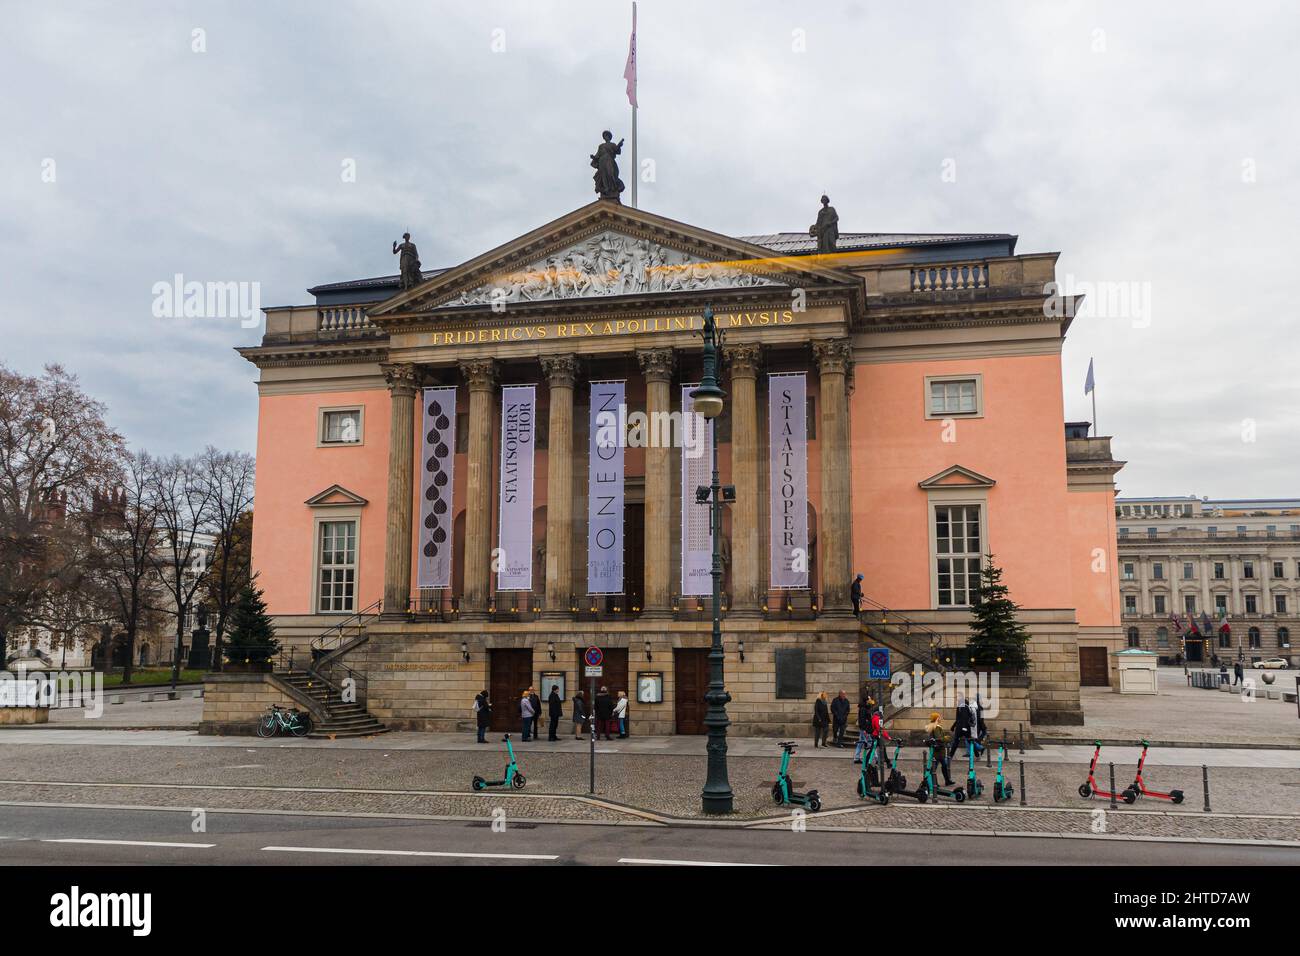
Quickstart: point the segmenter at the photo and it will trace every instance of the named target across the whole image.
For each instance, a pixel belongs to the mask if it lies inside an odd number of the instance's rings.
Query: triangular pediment
[[[305,504],[312,507],[351,506],[356,507],[368,504],[368,500],[360,496],[338,484],[334,484],[306,500]]]
[[[796,257],[774,255],[766,248],[621,205],[599,200],[430,279],[367,310],[373,322],[462,309],[501,309],[553,302],[594,301],[639,296],[721,290],[805,288],[817,285],[860,285],[858,277]]]
[[[934,475],[919,482],[919,487],[926,490],[938,488],[960,487],[983,488],[993,487],[995,480],[959,465],[953,465]]]

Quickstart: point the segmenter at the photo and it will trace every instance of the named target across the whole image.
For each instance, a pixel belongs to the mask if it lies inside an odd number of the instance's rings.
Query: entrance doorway
[[[489,651],[489,691],[492,708],[490,728],[494,731],[521,731],[521,724],[519,702],[524,691],[533,681],[531,649],[495,649]]]
[[[1203,661],[1202,644],[1200,640],[1189,640],[1185,642],[1185,657],[1188,662],[1196,663]]]
[[[597,694],[602,686],[608,688],[611,698],[616,698],[619,690],[627,692],[630,700],[633,696],[628,683],[628,650],[624,648],[602,648],[604,657],[603,664],[603,676],[595,679]],[[577,677],[580,689],[587,695],[590,691],[591,679],[585,677],[584,647],[576,651],[577,665]]]
[[[1079,647],[1080,675],[1080,686],[1109,686],[1108,650],[1103,647]]]
[[[709,683],[708,649],[674,649],[674,704],[676,733],[686,735],[700,735],[706,733],[704,722],[707,706],[704,699]]]

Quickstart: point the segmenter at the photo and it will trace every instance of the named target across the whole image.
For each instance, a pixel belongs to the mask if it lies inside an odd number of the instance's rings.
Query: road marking
[[[772,866],[773,864],[726,862],[710,861],[699,861],[641,858],[620,858],[617,863],[635,865],[665,865],[688,866]]]
[[[492,859],[554,861],[560,858],[554,855],[435,851],[396,850],[312,847],[295,846],[268,846],[260,848],[264,851],[279,852],[324,853],[365,855],[406,856],[450,858]]]
[[[100,839],[61,838],[63,839],[43,839],[39,842],[52,843],[84,844],[176,848],[212,848],[216,844],[206,843],[191,843]]]

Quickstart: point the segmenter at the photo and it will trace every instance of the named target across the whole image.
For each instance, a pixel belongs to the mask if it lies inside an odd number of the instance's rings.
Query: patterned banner
[[[769,375],[770,516],[770,587],[775,588],[805,588],[809,587],[807,442],[806,373]]]
[[[696,503],[696,488],[711,483],[713,433],[706,420],[693,411],[693,400],[689,394],[698,384],[682,385],[683,430],[682,465],[681,594],[687,596],[712,595],[712,540],[709,505]],[[693,458],[692,449],[697,453]]]
[[[456,386],[427,388],[423,390],[423,434],[421,450],[421,503],[418,535],[417,584],[418,588],[446,588],[451,586],[452,575],[453,479],[456,420]]]
[[[532,589],[532,567],[533,497],[536,421],[536,385],[509,385],[502,388],[502,430],[499,511],[499,543],[496,558],[498,591],[519,590],[526,591]]]
[[[591,398],[589,438],[588,545],[588,594],[622,594],[624,590],[624,448],[620,410],[625,401],[625,381],[620,381],[591,382]]]

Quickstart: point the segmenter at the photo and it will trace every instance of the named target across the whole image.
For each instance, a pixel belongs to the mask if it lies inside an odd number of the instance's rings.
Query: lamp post
[[[705,698],[707,709],[704,723],[707,729],[707,777],[702,793],[702,809],[705,814],[723,814],[732,812],[734,797],[728,780],[726,732],[729,725],[726,708],[731,699],[723,684],[724,654],[721,631],[721,588],[722,570],[721,547],[721,510],[724,490],[720,484],[715,424],[723,409],[726,392],[718,385],[719,337],[712,308],[708,305],[703,312],[703,373],[700,385],[691,392],[694,410],[709,422],[712,449],[712,473],[710,485],[697,487],[696,504],[709,503],[712,544],[712,636],[709,656],[710,682]],[[734,500],[734,487],[728,487],[728,500]]]

